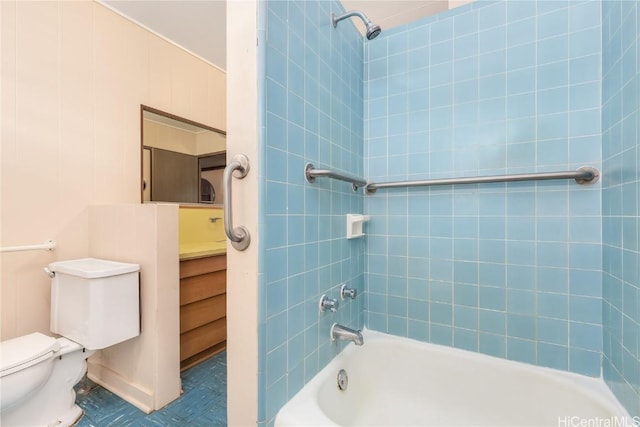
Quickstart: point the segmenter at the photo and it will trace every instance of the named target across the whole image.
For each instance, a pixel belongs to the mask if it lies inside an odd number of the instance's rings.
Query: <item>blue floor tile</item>
[[[88,392],[78,392],[77,403],[86,412],[76,427],[123,427],[127,426],[138,427],[170,427],[174,426],[197,427],[209,427],[226,426],[226,352],[222,352],[182,373],[182,383],[183,393],[180,397],[163,408],[148,415],[109,391],[95,384],[90,383]]]

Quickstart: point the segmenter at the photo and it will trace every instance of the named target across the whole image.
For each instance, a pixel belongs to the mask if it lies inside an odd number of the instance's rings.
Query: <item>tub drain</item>
[[[337,379],[338,388],[343,391],[347,389],[348,385],[348,377],[347,372],[343,369],[342,369],[338,372]]]

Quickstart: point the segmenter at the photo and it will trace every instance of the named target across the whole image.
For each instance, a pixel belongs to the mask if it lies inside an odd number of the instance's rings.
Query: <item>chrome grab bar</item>
[[[225,191],[224,196],[224,224],[225,232],[233,247],[239,251],[244,251],[250,244],[250,234],[247,228],[243,226],[233,228],[232,216],[232,185],[231,187],[232,175],[239,179],[243,179],[247,174],[249,170],[249,159],[243,154],[238,154],[233,157],[231,162],[224,169],[223,179]]]
[[[379,183],[369,183],[364,187],[365,194],[373,194],[377,189],[390,188],[400,188],[424,186],[441,185],[469,184],[488,183],[531,181],[563,179],[573,179],[579,184],[583,185],[596,183],[599,179],[600,175],[598,170],[589,166],[584,166],[574,171],[551,172],[489,176],[433,179],[428,180],[402,181]]]
[[[332,178],[351,183],[353,191],[357,191],[359,187],[363,187],[367,185],[367,181],[361,178],[327,169],[316,169],[314,165],[308,162],[305,166],[305,177],[308,183],[314,183],[317,177],[325,177]]]

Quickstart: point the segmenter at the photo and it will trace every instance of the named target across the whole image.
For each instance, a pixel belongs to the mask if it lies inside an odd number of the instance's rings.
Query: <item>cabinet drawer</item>
[[[180,281],[180,304],[181,306],[218,295],[226,293],[226,270],[223,270],[191,277],[185,278]]]
[[[183,333],[219,319],[226,316],[226,294],[222,294],[211,298],[209,298],[183,306],[180,311],[180,332]]]
[[[221,255],[219,256],[214,256],[182,261],[180,263],[180,279],[191,277],[211,272],[226,270],[226,255]]]
[[[226,340],[226,318],[222,318],[185,333],[181,335],[180,356],[180,360],[184,360],[213,346]]]

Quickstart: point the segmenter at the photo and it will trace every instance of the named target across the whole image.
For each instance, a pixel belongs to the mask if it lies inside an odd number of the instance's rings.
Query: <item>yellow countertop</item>
[[[226,254],[226,237],[224,233],[223,214],[223,209],[219,208],[205,208],[181,207],[179,213],[179,254],[180,260],[192,259]]]
[[[210,256],[225,255],[226,253],[226,241],[219,242],[202,243],[198,243],[180,244],[179,255],[181,261],[191,259],[206,257]]]

